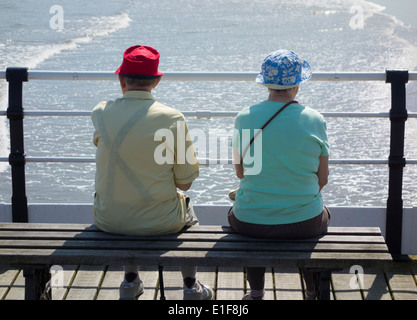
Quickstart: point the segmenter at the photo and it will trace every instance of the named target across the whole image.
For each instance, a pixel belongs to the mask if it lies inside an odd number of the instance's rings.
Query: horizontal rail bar
[[[29,163],[33,163],[37,162],[42,163],[94,163],[96,158],[90,157],[26,157],[25,160]],[[387,160],[369,159],[332,159],[334,160],[329,160],[329,164],[334,165],[386,165],[390,162]],[[201,165],[208,165],[233,164],[233,159],[220,159],[198,158],[198,163]],[[406,160],[406,164],[417,165],[417,159],[410,159]],[[10,158],[4,157],[0,157],[0,162],[8,162]]]
[[[253,81],[259,72],[164,72],[164,80],[177,81]],[[114,72],[98,71],[28,71],[28,80],[91,80],[95,81],[102,80],[117,80],[118,76]],[[386,72],[314,72],[310,81],[386,81]],[[409,81],[417,81],[417,72],[409,72]],[[0,79],[6,79],[6,71],[0,71]]]
[[[388,118],[390,114],[387,112],[376,113],[364,112],[363,113],[357,112],[324,112],[320,113],[325,117],[334,118],[340,117],[342,118],[346,117],[359,118]],[[87,116],[91,115],[91,111],[24,111],[24,116]],[[209,119],[213,117],[233,117],[237,116],[238,112],[216,111],[183,111],[182,113],[186,116],[190,117],[205,118]],[[417,118],[417,113],[408,113],[408,118]],[[5,110],[0,111],[0,116],[7,116],[7,111]]]

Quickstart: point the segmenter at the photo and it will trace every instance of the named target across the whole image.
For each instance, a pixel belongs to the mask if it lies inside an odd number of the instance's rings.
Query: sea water
[[[85,1],[78,0],[4,1],[0,1],[0,70],[13,66],[25,66],[32,70],[115,71],[121,63],[124,50],[134,44],[152,45],[161,52],[160,68],[162,72],[185,71],[207,71],[258,72],[265,55],[277,49],[283,48],[293,50],[310,63],[314,72],[383,72],[388,68],[417,69],[417,26],[405,23],[378,4],[357,0],[306,1],[298,0],[201,0]],[[153,93],[158,100],[181,111],[209,110],[214,111],[237,111],[267,98],[267,90],[253,82],[184,82],[163,80]],[[95,149],[92,143],[93,128],[88,117],[25,117],[25,150],[28,157],[94,157]],[[91,202],[94,194],[95,163],[30,163],[26,164],[27,200],[32,203],[64,202],[79,203]],[[310,82],[301,87],[296,100],[321,112],[388,112],[390,108],[390,86],[382,82]],[[32,81],[24,84],[23,104],[26,111],[53,110],[71,110],[90,111],[100,101],[121,97],[118,81]],[[385,206],[388,192],[388,169],[386,165],[331,165],[329,184],[322,190],[325,201],[328,206]],[[390,119],[326,118],[332,159],[387,159],[389,152]],[[198,204],[230,204],[227,193],[239,184],[231,165],[200,166],[200,176],[187,193]],[[208,136],[220,130],[231,133],[233,128],[233,118],[199,119],[188,117],[189,128],[203,130]],[[404,187],[404,202],[406,206],[416,205],[417,183],[417,166],[410,165],[405,168]],[[417,159],[417,125],[415,119],[408,119],[406,127],[406,158]],[[0,166],[0,202],[10,202],[11,186],[9,164],[2,162]],[[7,157],[10,152],[7,117],[0,117],[0,157]],[[417,112],[417,83],[408,83],[407,106],[410,112]],[[7,109],[7,82],[0,79],[0,110]],[[205,158],[209,150],[197,150],[200,158]],[[220,157],[221,141],[215,150]],[[232,150],[227,150],[230,159]]]

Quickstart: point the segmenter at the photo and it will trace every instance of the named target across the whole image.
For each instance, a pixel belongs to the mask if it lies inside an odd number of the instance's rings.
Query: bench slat
[[[96,231],[100,230],[94,225],[90,224],[77,224],[65,223],[61,224],[53,223],[22,223],[14,222],[12,223],[0,223],[0,230],[14,230],[18,231],[31,230],[42,230],[46,231],[51,230],[56,231],[63,230],[84,231]]]
[[[195,250],[199,248],[203,250],[236,251],[256,251],[279,252],[292,252],[311,251],[322,252],[326,251],[331,252],[387,252],[387,248],[385,244],[348,243],[315,243],[289,242],[285,243],[267,242],[254,242],[249,244],[245,242],[201,241],[151,241],[143,240],[137,241],[79,240],[21,240],[0,240],[0,248],[11,248],[56,249],[62,248],[68,250],[72,249],[77,250],[84,249],[88,250],[95,249],[116,250],[125,249],[148,250]]]
[[[342,267],[347,265],[358,264],[364,267],[370,264],[381,264],[393,262],[389,253],[360,254],[362,253],[342,252],[272,252],[214,251],[199,250],[195,251],[166,251],[130,250],[85,250],[43,249],[0,249],[0,263],[12,265],[37,264],[58,264],[62,265],[77,264],[93,264],[116,265],[130,264],[153,265],[169,265],[173,266],[184,265],[219,266],[244,266],[287,265],[301,265],[322,267]]]
[[[11,230],[22,231],[26,230],[43,231],[77,231],[90,232],[99,231],[101,230],[94,225],[88,224],[69,224],[41,223],[0,223],[0,230]],[[380,229],[377,227],[328,227],[328,234],[346,234],[355,235],[353,234],[362,235],[381,235]],[[213,233],[235,233],[230,227],[224,226],[202,225],[199,225],[188,228],[187,232],[198,232],[202,233],[206,232]]]
[[[258,242],[280,242],[284,243],[293,242],[301,242],[314,243],[318,242],[349,243],[354,243],[358,242],[365,243],[377,243],[384,244],[385,242],[382,236],[336,235],[328,234],[315,238],[304,239],[284,240],[253,238],[237,234],[205,233],[186,233],[143,237],[117,235],[99,231],[89,232],[64,231],[60,232],[54,231],[4,231],[0,230],[0,239],[26,239],[30,240],[41,239],[55,239],[68,240],[72,239],[95,240],[113,240],[130,241],[134,240],[163,241],[173,240],[192,241],[220,241],[239,242],[243,241]]]
[[[297,266],[306,265],[314,267],[344,267],[358,263],[362,266],[389,263],[392,259],[379,228],[329,228],[327,234],[316,238],[293,240],[278,240],[247,237],[234,232],[229,227],[215,226],[194,226],[178,234],[162,235],[142,237],[117,235],[103,232],[93,225],[71,224],[41,224],[9,223],[0,225],[0,264],[16,265],[37,264],[100,264],[115,265],[130,264],[153,265],[190,265],[238,267],[242,266],[287,265]]]

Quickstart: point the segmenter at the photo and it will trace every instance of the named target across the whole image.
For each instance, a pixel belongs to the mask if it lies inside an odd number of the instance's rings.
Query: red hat
[[[137,45],[129,48],[124,52],[124,57],[121,66],[117,69],[116,74],[127,75],[136,78],[149,79],[156,78],[163,75],[163,73],[158,72],[159,59],[160,55],[158,51],[152,47],[146,46]]]

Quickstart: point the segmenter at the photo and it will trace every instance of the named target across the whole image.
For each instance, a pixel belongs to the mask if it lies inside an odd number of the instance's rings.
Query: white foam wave
[[[386,8],[382,6],[369,1],[361,0],[316,0],[303,3],[306,7],[321,7],[325,9],[319,10],[315,10],[312,14],[319,15],[330,15],[342,13],[347,13],[351,14],[356,13],[359,7],[365,23],[370,18],[376,13],[382,12]]]
[[[64,51],[76,49],[78,45],[88,43],[92,41],[96,38],[107,36],[114,32],[128,27],[131,21],[127,14],[123,12],[114,16],[92,17],[88,19],[89,26],[80,30],[82,36],[65,41],[64,43],[51,45],[39,46],[33,50],[37,52],[31,60],[25,65],[30,68],[34,68],[41,63],[51,57]]]
[[[77,32],[80,36],[69,39],[61,43],[36,45],[24,43],[13,43],[13,53],[21,52],[21,55],[11,54],[7,54],[7,47],[3,46],[0,48],[5,50],[4,54],[7,65],[5,66],[24,66],[30,69],[36,68],[39,64],[52,57],[64,51],[77,49],[76,48],[80,45],[90,42],[97,38],[107,36],[114,32],[129,26],[131,20],[127,14],[123,12],[113,16],[91,17],[79,24],[87,27],[78,28]]]
[[[2,65],[6,63],[5,67],[18,66],[26,67],[33,69],[46,60],[64,51],[71,50],[75,50],[78,46],[92,41],[97,38],[105,37],[121,29],[127,28],[131,21],[128,15],[123,12],[113,16],[91,17],[82,23],[85,27],[79,30],[80,36],[73,39],[66,40],[65,42],[56,44],[36,45],[24,43],[14,44],[12,49],[14,54],[7,52],[8,47],[4,45],[1,46],[2,52],[1,56],[6,58]],[[0,156],[5,156],[8,152],[8,133],[6,127],[6,119],[0,119]],[[0,83],[0,110],[5,110],[7,107],[8,95],[6,82]],[[4,171],[9,165],[0,162],[0,172]],[[16,55],[15,52],[21,52],[21,55]]]
[[[84,37],[77,39],[83,41],[97,37],[101,37],[106,36],[120,29],[123,29],[128,27],[131,21],[131,20],[127,14],[123,12],[117,15],[108,17],[94,17],[90,18],[90,23],[91,21],[92,26],[86,29],[84,33],[86,33]]]

